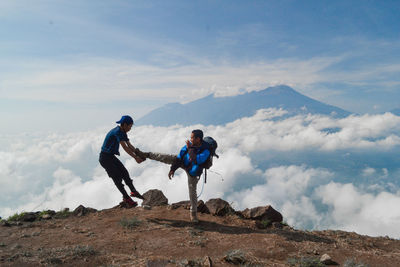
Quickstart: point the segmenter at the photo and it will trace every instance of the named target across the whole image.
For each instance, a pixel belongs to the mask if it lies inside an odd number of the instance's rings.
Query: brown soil
[[[66,266],[205,266],[208,256],[214,266],[235,266],[226,260],[226,256],[236,249],[242,257],[236,263],[244,266],[301,266],[320,266],[306,263],[326,253],[341,266],[359,266],[350,264],[350,260],[362,266],[400,266],[400,241],[384,237],[375,238],[342,231],[299,231],[286,226],[281,229],[277,227],[270,227],[266,229],[258,229],[254,221],[240,219],[235,215],[220,217],[204,214],[199,215],[200,223],[196,225],[189,222],[189,211],[182,208],[171,210],[166,207],[154,207],[150,210],[139,208],[127,209],[115,208],[101,211],[84,216],[25,223],[21,226],[0,227],[0,266],[51,266],[55,265]],[[127,221],[127,227],[120,225],[124,217]]]

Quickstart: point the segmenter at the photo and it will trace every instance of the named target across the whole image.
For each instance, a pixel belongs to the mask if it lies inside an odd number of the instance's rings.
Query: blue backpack
[[[210,152],[210,155],[205,163],[203,163],[202,167],[206,168],[204,169],[208,169],[212,166],[213,162],[213,158],[214,156],[218,158],[220,157],[216,154],[216,150],[218,146],[217,143],[212,137],[208,136],[204,138],[203,137],[203,142],[207,143],[206,144],[206,146]]]
[[[202,164],[202,166],[205,170],[205,182],[206,184],[207,176],[207,169],[211,168],[213,164],[213,158],[214,156],[218,158],[220,157],[216,154],[216,150],[218,146],[217,143],[212,137],[208,136],[204,138],[203,137],[203,142],[206,144],[206,148],[210,151],[210,155],[206,161],[206,162]]]

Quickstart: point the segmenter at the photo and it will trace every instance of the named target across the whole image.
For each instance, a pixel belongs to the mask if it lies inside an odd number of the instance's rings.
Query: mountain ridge
[[[400,108],[397,108],[392,110],[389,112],[395,115],[400,116]]]
[[[332,261],[344,266],[394,266],[393,264],[400,261],[400,241],[386,237],[371,237],[350,232],[330,230],[314,231],[304,231],[295,229],[285,224],[271,224],[266,221],[258,221],[245,219],[232,212],[221,216],[204,213],[199,213],[200,223],[192,224],[189,219],[189,210],[183,206],[176,207],[172,204],[163,206],[141,207],[126,209],[119,206],[98,211],[80,206],[73,212],[61,212],[61,217],[49,218],[49,211],[39,213],[43,220],[17,222],[12,226],[2,226],[0,248],[0,266],[36,266],[40,265],[77,266],[198,266],[230,266],[234,265],[249,266],[323,266],[322,259],[326,254],[330,256]]]
[[[260,91],[254,91],[239,95],[223,97],[216,97],[212,94],[185,104],[175,103],[170,103],[154,110],[145,115],[138,120],[139,125],[151,124],[157,126],[168,126],[177,124],[181,124],[186,126],[199,123],[205,125],[219,125],[228,123],[240,118],[254,115],[257,110],[265,108],[282,108],[288,111],[288,115],[305,114],[305,113],[330,115],[336,117],[344,117],[350,115],[351,113],[340,108],[320,102],[304,95],[285,85],[270,87]]]

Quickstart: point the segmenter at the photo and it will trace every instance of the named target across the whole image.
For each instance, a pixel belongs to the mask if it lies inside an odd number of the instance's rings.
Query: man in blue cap
[[[119,145],[121,145],[126,152],[136,160],[139,164],[145,160],[136,154],[136,149],[129,141],[127,134],[131,129],[134,123],[132,118],[125,114],[120,120],[115,123],[121,124],[109,131],[104,140],[99,159],[100,164],[106,171],[109,177],[112,178],[116,186],[123,196],[123,202],[129,207],[136,207],[138,204],[130,198],[133,197],[144,199],[142,195],[136,190],[134,186],[127,170],[121,162],[115,155],[120,155],[119,150]],[[131,191],[130,197],[125,190],[122,179]]]

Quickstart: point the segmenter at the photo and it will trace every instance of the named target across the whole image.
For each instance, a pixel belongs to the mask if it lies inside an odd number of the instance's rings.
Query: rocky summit
[[[269,205],[247,209],[241,212],[235,210],[223,199],[214,199],[199,202],[199,223],[195,224],[191,223],[189,217],[189,202],[183,201],[168,205],[161,192],[152,191],[147,194],[152,200],[142,207],[126,208],[120,205],[113,208],[98,211],[81,205],[71,212],[67,209],[58,212],[46,211],[21,214],[0,222],[0,266],[311,266],[399,266],[400,258],[400,241],[385,237],[370,237],[348,232],[328,230],[322,231],[302,231],[293,228],[282,221],[282,215]]]

